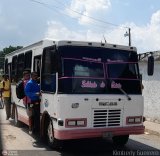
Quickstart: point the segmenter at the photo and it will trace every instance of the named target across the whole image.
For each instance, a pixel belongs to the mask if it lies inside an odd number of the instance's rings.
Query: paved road
[[[2,133],[3,146],[3,150],[8,150],[6,151],[10,154],[8,155],[29,156],[33,156],[31,155],[38,156],[50,156],[48,155],[57,156],[109,156],[116,155],[114,156],[123,155],[129,156],[128,155],[134,156],[135,154],[143,156],[149,155],[143,152],[152,152],[151,155],[156,155],[160,156],[160,137],[155,135],[148,134],[140,135],[135,136],[137,135],[130,136],[130,138],[127,144],[124,148],[120,148],[118,149],[114,147],[111,140],[94,139],[90,140],[84,139],[85,140],[75,141],[68,141],[64,142],[64,148],[58,151],[53,150],[43,143],[39,141],[40,142],[36,142],[36,139],[28,134],[28,127],[24,125],[20,128],[15,127],[13,123],[13,120],[6,121],[5,118],[5,114],[4,110],[0,110],[1,117],[0,124],[1,129]],[[119,153],[122,152],[124,153]]]

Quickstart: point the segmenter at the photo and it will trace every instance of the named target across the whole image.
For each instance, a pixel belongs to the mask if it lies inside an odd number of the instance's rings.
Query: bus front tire
[[[130,135],[124,135],[120,136],[113,136],[112,139],[115,146],[123,146],[128,142],[129,136]]]
[[[54,149],[56,149],[60,148],[61,144],[61,142],[55,138],[54,137],[53,124],[51,119],[48,119],[46,129],[47,142],[49,146],[50,147]]]

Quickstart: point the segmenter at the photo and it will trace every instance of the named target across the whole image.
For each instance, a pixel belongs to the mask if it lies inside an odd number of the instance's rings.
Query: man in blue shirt
[[[25,93],[31,100],[31,104],[33,104],[33,132],[39,133],[40,127],[40,94],[41,96],[40,91],[40,87],[37,82],[38,75],[37,72],[32,72],[31,75],[31,80],[28,81],[25,87]]]

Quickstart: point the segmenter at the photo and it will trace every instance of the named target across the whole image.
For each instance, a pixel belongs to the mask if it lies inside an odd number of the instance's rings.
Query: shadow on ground
[[[126,146],[122,147],[117,147],[113,144],[111,139],[101,139],[97,138],[93,139],[84,139],[76,140],[64,141],[61,148],[57,149],[56,150],[51,148],[45,143],[40,140],[38,136],[32,135],[32,136],[35,140],[35,142],[33,142],[33,146],[37,148],[37,150],[35,151],[25,151],[20,151],[21,155],[27,155],[31,152],[34,156],[48,156],[52,155],[61,156],[108,156],[117,155],[121,154],[117,152],[133,152],[135,156],[138,154],[137,151],[157,151],[156,156],[160,156],[160,151],[157,149],[139,142],[131,139],[130,138]],[[28,132],[28,126],[22,124],[20,128],[23,131],[29,135]],[[10,121],[11,125],[15,126],[13,121]],[[39,150],[40,148],[44,148],[45,150],[46,151]],[[124,155],[131,155],[131,153],[127,153]]]

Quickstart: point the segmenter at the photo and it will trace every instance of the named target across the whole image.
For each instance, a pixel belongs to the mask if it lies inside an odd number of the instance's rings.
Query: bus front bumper
[[[139,134],[144,134],[145,127],[142,125],[140,126],[123,127],[113,128],[101,128],[93,129],[89,129],[67,130],[58,130],[54,129],[54,136],[56,139],[63,140],[75,139],[88,138],[105,137],[109,137],[121,135]]]

